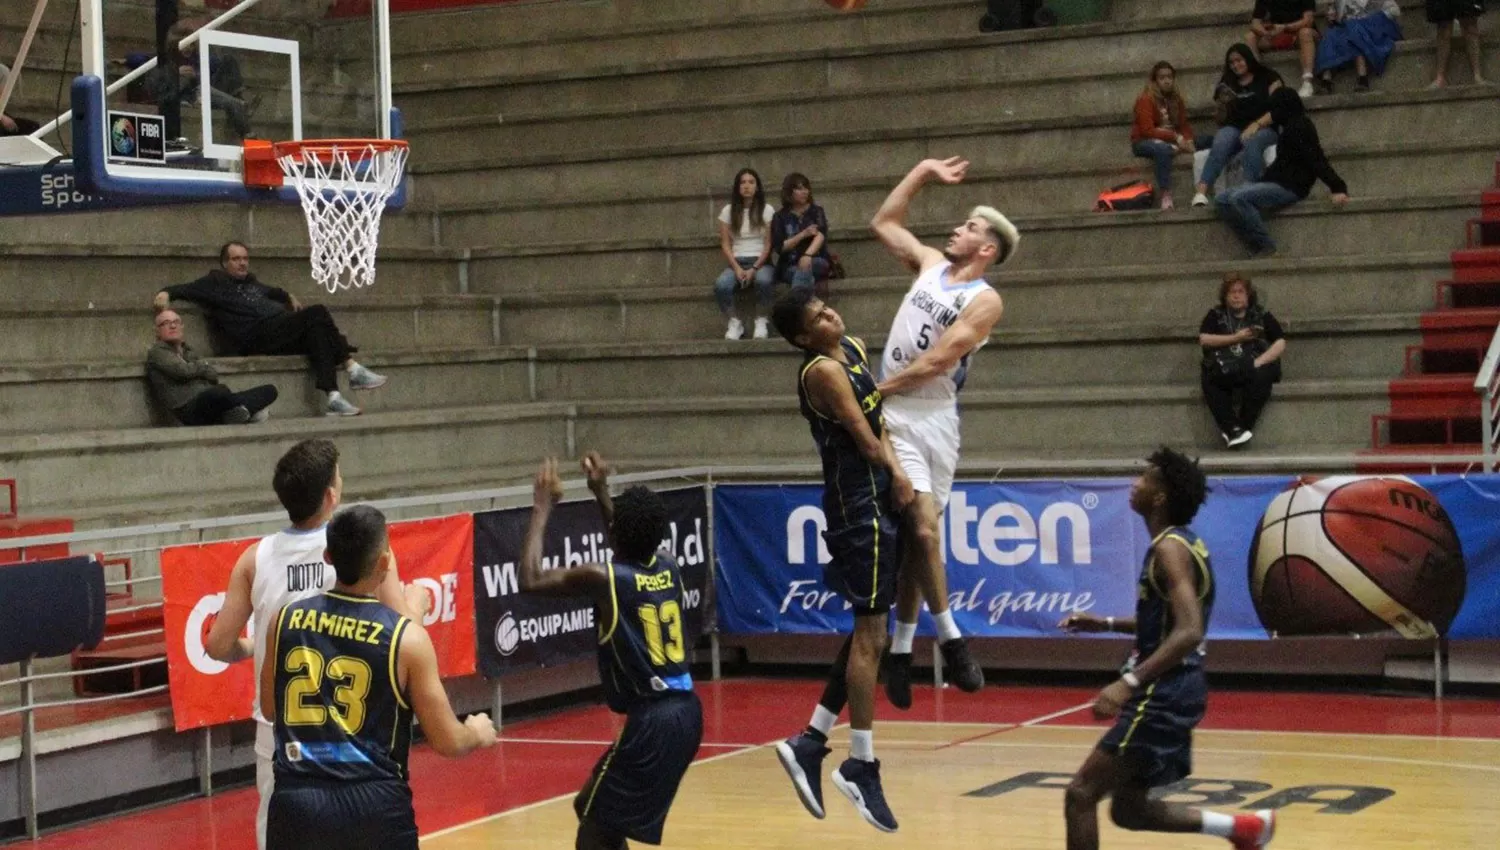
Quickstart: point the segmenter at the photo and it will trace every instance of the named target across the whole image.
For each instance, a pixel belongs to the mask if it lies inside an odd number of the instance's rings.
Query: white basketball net
[[[328,293],[371,285],[375,277],[379,227],[384,208],[402,180],[408,151],[405,146],[383,149],[357,143],[308,154],[292,153],[277,157],[285,177],[296,187],[306,216],[311,248],[311,275]]]

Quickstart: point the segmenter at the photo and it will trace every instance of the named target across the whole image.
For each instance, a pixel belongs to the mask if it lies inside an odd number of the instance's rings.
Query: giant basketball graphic
[[[1466,570],[1457,532],[1446,511],[1429,491],[1406,477],[1335,476],[1318,479],[1301,479],[1271,502],[1261,519],[1248,556],[1251,596],[1262,624],[1273,635],[1374,633],[1393,630],[1409,638],[1426,638],[1447,632],[1465,596]]]

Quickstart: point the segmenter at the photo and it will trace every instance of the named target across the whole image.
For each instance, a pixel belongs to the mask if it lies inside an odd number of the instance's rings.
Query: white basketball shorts
[[[274,731],[272,726],[257,721],[255,748],[256,776],[256,783],[259,799],[256,821],[256,837],[258,850],[266,850],[266,833],[270,800],[274,790],[273,754],[274,748]]]
[[[885,421],[897,459],[917,492],[930,493],[939,512],[945,508],[952,488],[959,456],[960,438],[959,414],[951,402],[936,403],[892,397],[887,399],[884,410]]]

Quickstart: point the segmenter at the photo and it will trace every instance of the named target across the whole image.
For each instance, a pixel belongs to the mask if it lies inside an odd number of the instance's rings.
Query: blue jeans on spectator
[[[1265,182],[1255,182],[1234,187],[1217,196],[1215,200],[1218,214],[1253,255],[1276,249],[1266,225],[1262,214],[1282,209],[1302,199],[1293,192],[1277,183]]]
[[[733,315],[735,292],[739,285],[734,269],[726,267],[716,280],[715,287],[715,297],[721,312],[727,315]],[[752,279],[757,292],[757,303],[764,310],[769,308],[774,299],[775,272],[771,266],[767,265],[757,270]],[[753,257],[736,257],[736,262],[743,268],[752,268],[759,258]]]
[[[786,267],[781,276],[782,280],[791,284],[792,289],[807,288],[814,288],[817,279],[825,277],[829,268],[829,262],[821,257],[813,257],[811,261],[811,269],[807,271],[802,270],[795,261]]]
[[[1260,181],[1265,169],[1264,155],[1267,149],[1277,143],[1278,135],[1275,130],[1268,128],[1257,131],[1246,144],[1241,141],[1242,130],[1226,125],[1216,132],[1200,181],[1211,190],[1234,154],[1243,150],[1242,166],[1246,183],[1255,183]]]
[[[1132,144],[1132,150],[1135,156],[1153,160],[1154,166],[1155,183],[1158,193],[1170,192],[1172,185],[1172,170],[1177,152],[1176,146],[1171,143],[1157,139],[1143,139]],[[1194,139],[1186,139],[1191,150],[1196,150],[1196,143]]]

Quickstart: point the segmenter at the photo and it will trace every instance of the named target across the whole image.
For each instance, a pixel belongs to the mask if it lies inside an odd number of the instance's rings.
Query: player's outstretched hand
[[[1121,679],[1114,682],[1101,691],[1095,701],[1093,708],[1093,715],[1099,719],[1105,719],[1117,716],[1125,702],[1129,700],[1132,694],[1132,688]]]
[[[598,451],[588,451],[581,460],[581,467],[586,476],[590,489],[596,491],[602,487],[607,487],[609,471],[608,465]]]
[[[413,612],[419,620],[424,620],[431,611],[432,607],[432,595],[428,590],[415,582],[403,584],[403,595],[409,611]]]
[[[552,505],[561,500],[563,493],[563,487],[558,472],[558,465],[556,459],[549,457],[542,462],[534,481],[534,505]]]
[[[466,717],[464,725],[474,731],[479,742],[479,748],[486,748],[494,745],[497,740],[497,732],[487,713],[482,712]]]
[[[1094,615],[1085,613],[1073,613],[1059,622],[1058,628],[1071,633],[1094,633],[1105,632],[1109,630],[1107,620]]]
[[[962,181],[965,177],[969,162],[961,157],[951,157],[944,160],[927,160],[928,169],[932,176],[944,183],[951,184],[956,184]]]

